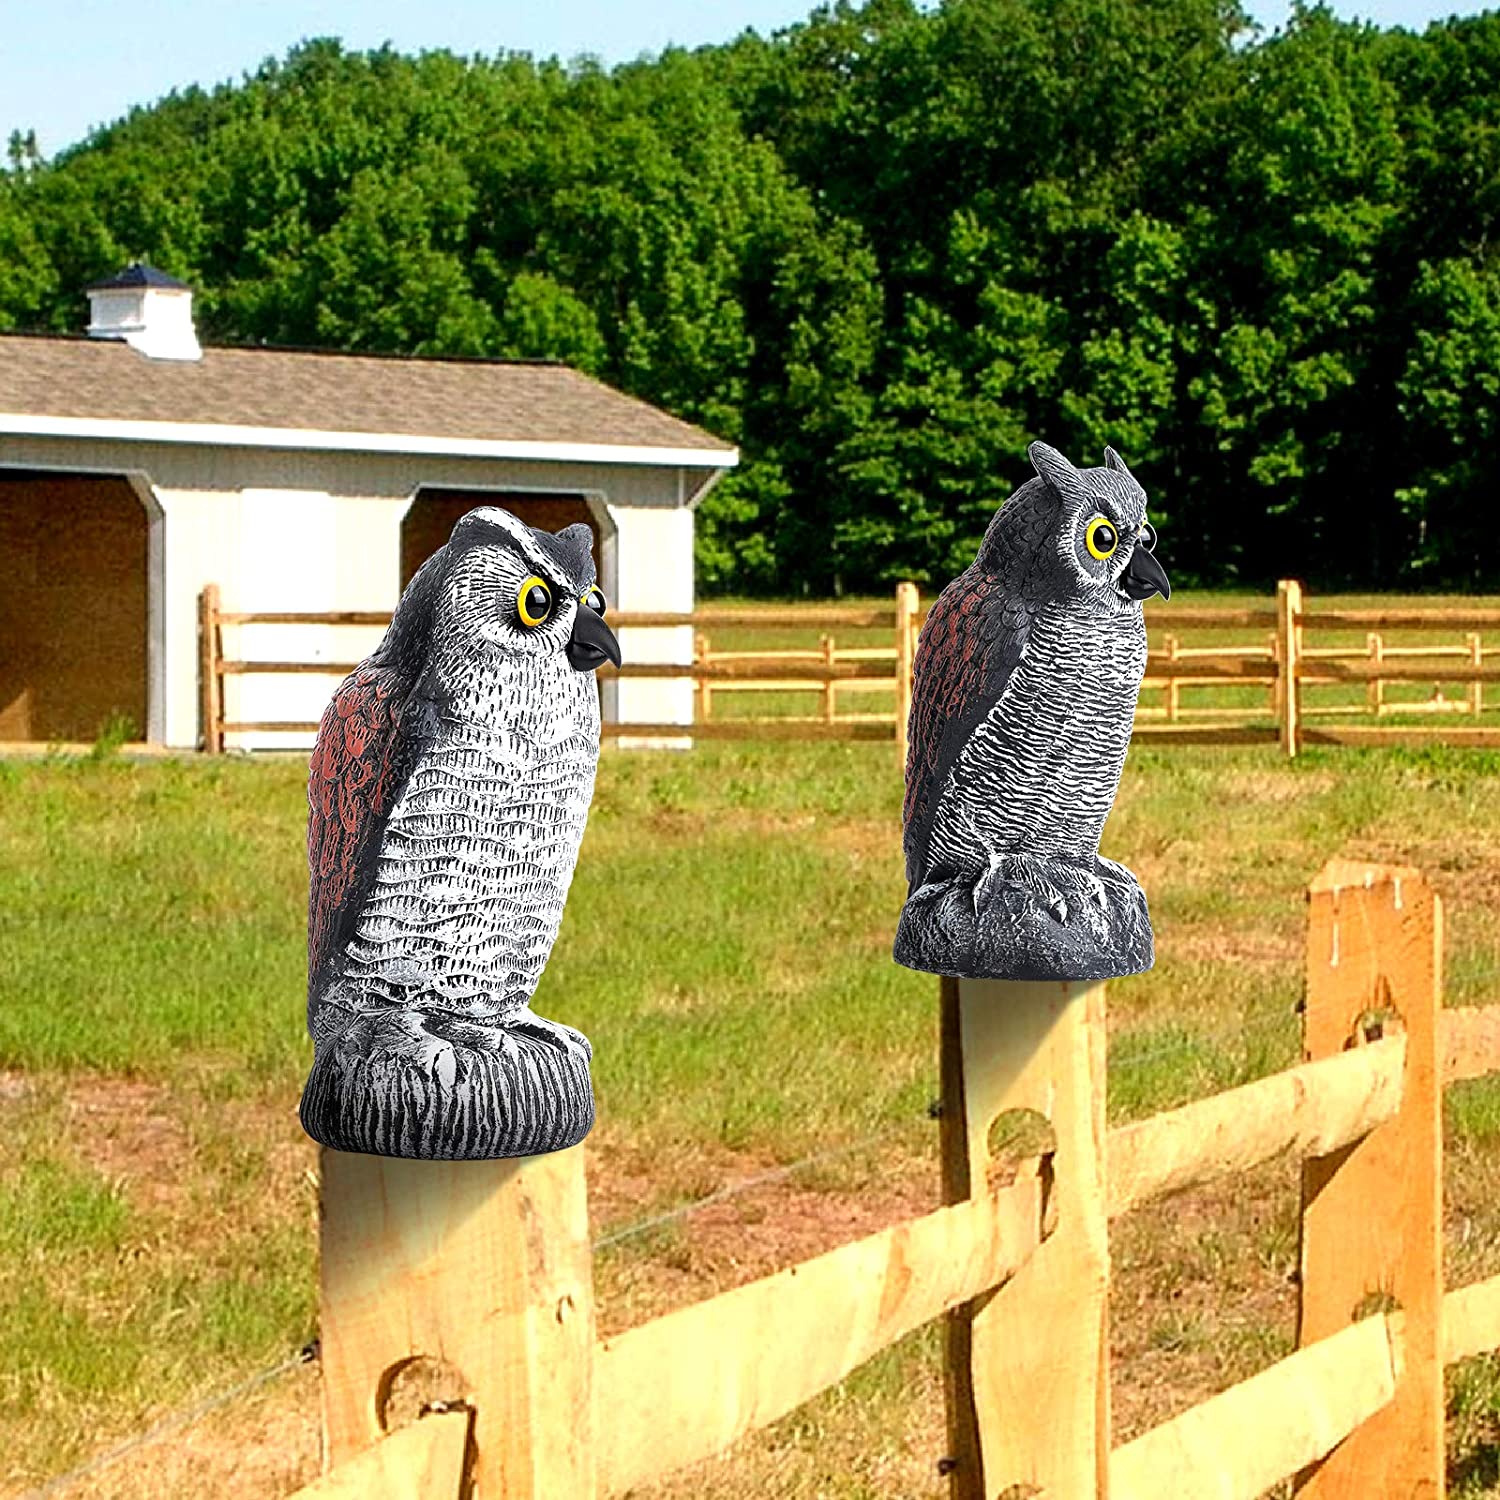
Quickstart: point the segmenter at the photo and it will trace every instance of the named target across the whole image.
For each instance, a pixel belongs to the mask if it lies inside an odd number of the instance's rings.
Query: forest
[[[606,67],[513,54],[357,52],[310,39],[231,85],[186,89],[135,110],[48,161],[17,131],[0,174],[0,329],[79,332],[85,284],[140,257],[192,283],[205,341],[566,361],[739,444],[744,459],[700,511],[697,578],[702,592],[816,597],[946,579],[966,565],[992,511],[1029,472],[1025,444],[1040,436],[1086,464],[1114,444],[1146,487],[1174,582],[1249,586],[1296,574],[1316,588],[1476,589],[1500,586],[1500,204],[1500,11],[1437,23],[1420,34],[1340,20],[1323,7],[1298,8],[1283,31],[1259,34],[1233,0],[839,0],[783,32]]]

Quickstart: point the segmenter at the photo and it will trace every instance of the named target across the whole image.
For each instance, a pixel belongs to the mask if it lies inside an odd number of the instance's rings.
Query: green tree
[[[195,283],[208,338],[414,353],[562,359],[739,444],[744,462],[706,499],[698,517],[698,578],[704,589],[826,594],[916,576],[934,587],[967,563],[994,508],[1027,473],[1025,443],[1039,435],[1086,461],[1113,443],[1147,485],[1175,577],[1259,583],[1292,571],[1316,585],[1497,583],[1500,564],[1483,544],[1494,491],[1497,212],[1500,208],[1500,14],[1387,33],[1303,6],[1280,35],[1254,38],[1235,0],[836,0],[780,33],[620,66],[347,51],[330,39],[309,41],[235,85],[182,92],[136,110],[49,163],[17,135],[0,182],[0,321],[14,327],[76,331],[86,282],[139,256]]]

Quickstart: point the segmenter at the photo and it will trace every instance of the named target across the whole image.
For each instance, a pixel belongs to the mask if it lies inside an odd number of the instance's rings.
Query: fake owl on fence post
[[[1079,470],[1045,443],[1034,442],[1028,451],[1037,473],[1007,500],[989,524],[974,563],[941,593],[922,630],[914,663],[903,838],[909,889],[895,938],[894,958],[910,968],[960,977],[1093,980],[1140,972],[1155,961],[1146,898],[1131,871],[1098,855],[1100,836],[1117,791],[1148,653],[1141,602],[1155,593],[1170,597],[1169,579],[1154,555],[1155,532],[1146,518],[1146,496],[1114,449],[1106,448],[1104,467]]]
[[[341,684],[321,721],[309,777],[309,1027],[316,1053],[299,1112],[306,1131],[323,1144],[345,1151],[435,1159],[514,1157],[559,1149],[581,1140],[593,1123],[589,1042],[577,1031],[532,1014],[528,1005],[556,936],[587,816],[599,750],[600,716],[595,668],[621,658],[595,578],[589,527],[577,524],[555,534],[533,529],[500,508],[469,511],[406,588],[380,647]]]

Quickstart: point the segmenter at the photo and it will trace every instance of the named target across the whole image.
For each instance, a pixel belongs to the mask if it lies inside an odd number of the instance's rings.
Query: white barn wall
[[[165,637],[164,703],[165,744],[190,748],[199,742],[198,679],[198,601],[202,588],[210,581],[219,583],[227,598],[238,585],[236,494],[217,490],[166,489],[158,483],[155,488],[164,513],[162,590]]]
[[[620,612],[691,612],[694,605],[693,556],[693,513],[685,508],[631,508],[611,505],[619,533],[619,598],[613,602]],[[614,684],[615,703],[606,702],[606,712],[621,722],[691,724],[693,720],[693,689],[690,679],[621,680]],[[621,627],[618,632],[624,661],[640,663],[692,663],[694,630],[688,626],[674,627]]]
[[[238,524],[237,575],[232,596],[226,589],[222,603],[227,610],[292,611],[308,609],[307,599],[339,600],[316,608],[344,608],[339,584],[339,531],[335,500],[328,494],[307,490],[258,488],[241,491],[235,503]],[[342,674],[230,677],[225,680],[225,718],[234,721],[317,721]],[[251,624],[224,628],[226,656],[251,660],[326,661],[334,665],[353,657],[352,631],[330,626]],[[230,742],[243,749],[294,749],[309,744],[307,732],[257,731],[230,737]]]
[[[199,742],[197,608],[202,587],[217,582],[225,609],[390,610],[399,596],[400,521],[419,487],[585,494],[603,525],[604,585],[614,610],[692,610],[692,514],[683,499],[705,474],[672,467],[234,448],[7,434],[0,438],[0,464],[144,475],[162,508],[160,574],[152,580],[161,617],[162,668],[153,678],[151,720],[168,745],[190,748]],[[262,626],[237,641],[234,627],[225,627],[230,655],[296,658],[320,653],[332,662],[357,660],[375,647],[379,628]],[[317,719],[338,678],[290,675],[255,679],[230,688],[230,718]],[[628,721],[692,723],[692,689],[685,680],[606,683],[605,713]],[[692,662],[691,628],[621,630],[626,660]],[[230,743],[307,745],[309,735],[262,735]]]

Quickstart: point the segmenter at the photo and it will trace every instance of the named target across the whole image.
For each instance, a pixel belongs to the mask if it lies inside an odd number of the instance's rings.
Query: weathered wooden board
[[[619,667],[601,666],[596,674],[602,679],[672,679],[690,677],[712,683],[732,683],[746,681],[778,682],[783,684],[805,682],[817,685],[832,681],[878,679],[888,681],[897,677],[897,664],[894,658],[876,662],[848,660],[794,661],[780,660],[770,656],[750,656],[743,659],[720,659],[707,662],[627,662]]]
[[[729,626],[818,628],[829,627],[891,629],[895,623],[895,611],[890,607],[849,605],[775,606],[724,606],[706,605],[691,613],[637,611],[611,612],[609,619],[612,625],[628,628],[692,625],[700,628]]]
[[[895,645],[896,656],[894,671],[896,680],[895,731],[899,770],[904,773],[909,749],[908,737],[913,685],[913,671],[918,629],[919,594],[914,583],[898,583],[896,594]]]
[[[1274,608],[1192,608],[1155,599],[1145,606],[1145,621],[1148,628],[1169,627],[1174,630],[1248,628],[1271,629],[1276,626],[1278,618]]]
[[[1276,703],[1282,751],[1288,758],[1297,756],[1300,746],[1301,690],[1303,634],[1302,613],[1303,598],[1301,584],[1294,580],[1281,580],[1278,584],[1276,608],[1277,656],[1280,668],[1276,686]]]
[[[1357,1428],[1393,1402],[1401,1359],[1398,1329],[1378,1314],[1313,1344],[1116,1449],[1110,1463],[1112,1500],[1252,1500],[1298,1469],[1330,1453]],[[1415,1492],[1374,1489],[1365,1492],[1364,1500]]]
[[[358,663],[321,661],[297,661],[222,659],[217,664],[218,673],[224,675],[265,674],[285,674],[324,675],[342,677],[354,671]]]
[[[1474,749],[1500,748],[1500,728],[1478,728],[1459,725],[1394,727],[1320,725],[1305,727],[1302,738],[1304,744],[1355,747],[1402,747],[1445,746]]]
[[[896,731],[894,719],[862,722],[843,720],[830,724],[823,719],[728,719],[688,724],[660,723],[605,722],[601,730],[603,737],[724,739],[851,741],[893,741]]]
[[[1446,1364],[1500,1348],[1500,1275],[1446,1293],[1443,1305],[1443,1357]]]
[[[473,1407],[474,1481],[481,1495],[517,1500],[590,1500],[596,1493],[591,1375],[594,1347],[592,1275],[581,1146],[545,1156],[493,1162],[428,1162],[322,1151],[321,1339],[327,1457],[336,1468],[383,1440],[380,1404],[393,1376],[416,1359],[441,1361],[447,1383],[437,1394]]]
[[[1006,1111],[1035,1111],[1050,1123],[1056,1149],[1042,1160],[1050,1235],[1006,1285],[952,1314],[948,1355],[950,1482],[954,1500],[989,1500],[1013,1486],[1043,1488],[1073,1500],[1103,1500],[1108,1487],[1109,1417],[1106,1317],[1109,1272],[1104,1174],[1105,1042],[1104,985],[963,980],[944,981],[944,1195],[956,1198],[982,1190],[996,1164],[990,1149],[991,1124]]]
[[[1361,681],[1378,680],[1388,682],[1445,683],[1500,682],[1500,664],[1476,664],[1472,661],[1404,660],[1386,658],[1380,661],[1358,660],[1324,660],[1316,669],[1318,678],[1331,681]]]
[[[471,1413],[465,1410],[430,1414],[400,1429],[290,1496],[288,1500],[462,1500]]]
[[[1336,610],[1314,608],[1304,613],[1304,626],[1310,629],[1376,630],[1393,629],[1442,631],[1456,633],[1478,630],[1500,629],[1500,610],[1492,608],[1466,607],[1455,609],[1437,608],[1410,610],[1390,609],[1358,609]]]
[[[1210,723],[1145,723],[1137,721],[1132,732],[1132,742],[1185,745],[1214,745],[1277,744],[1279,737],[1278,729],[1231,724],[1218,726]]]
[[[1109,1216],[1117,1216],[1152,1198],[1248,1169],[1283,1152],[1325,1155],[1358,1140],[1399,1111],[1402,1095],[1406,1045],[1404,1036],[1393,1036],[1364,1047],[1290,1069],[1110,1132],[1108,1138]]]
[[[222,685],[218,674],[219,624],[222,617],[219,611],[220,593],[217,584],[208,584],[199,595],[198,625],[199,635],[199,733],[205,753],[220,753],[223,748],[221,722],[223,718]]]
[[[743,1435],[776,1419],[834,1383],[905,1334],[1007,1279],[1039,1243],[1042,1193],[1035,1177],[901,1224],[700,1303],[676,1310],[603,1343],[596,1369],[601,1494],[618,1493],[726,1449]]]
[[[1310,888],[1305,1026],[1306,1050],[1313,1059],[1337,1054],[1374,1034],[1404,1033],[1407,1040],[1401,1110],[1358,1143],[1303,1163],[1300,1345],[1312,1345],[1347,1327],[1375,1305],[1401,1309],[1407,1353],[1392,1402],[1299,1477],[1297,1493],[1313,1500],[1369,1500],[1375,1496],[1437,1500],[1445,1484],[1441,1246],[1442,1130],[1436,1032],[1441,960],[1441,909],[1437,898],[1416,870],[1331,861]]]

